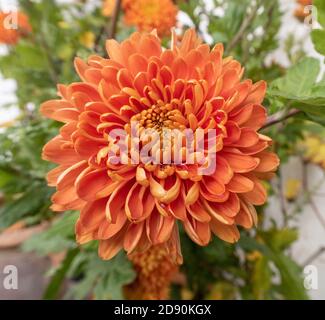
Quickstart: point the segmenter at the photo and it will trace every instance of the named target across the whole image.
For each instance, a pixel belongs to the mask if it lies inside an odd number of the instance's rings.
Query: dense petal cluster
[[[0,12],[0,43],[11,45],[13,45],[17,43],[21,37],[25,36],[32,31],[29,21],[28,17],[24,13],[20,12],[14,12],[8,13]]]
[[[165,300],[169,298],[170,284],[178,270],[178,266],[171,260],[165,247],[158,245],[159,246],[154,246],[149,250],[142,253],[136,253],[130,256],[130,259],[137,273],[137,277],[134,282],[125,288],[125,293],[127,298],[133,300]]]
[[[135,26],[140,31],[150,31],[155,28],[160,36],[169,35],[171,28],[176,25],[176,19],[178,11],[177,7],[172,0],[139,0],[135,1],[127,0],[123,0],[122,4],[125,14],[125,20],[126,24]]]
[[[54,211],[81,210],[76,227],[77,241],[82,244],[92,240],[99,240],[99,254],[104,259],[110,259],[123,248],[130,254],[137,251],[143,252],[155,245],[163,245],[177,264],[182,262],[178,230],[180,223],[190,238],[202,247],[209,243],[213,234],[230,243],[237,241],[240,237],[237,225],[250,229],[256,223],[257,217],[254,206],[264,204],[268,196],[261,180],[270,178],[279,165],[278,157],[268,150],[272,142],[270,138],[257,132],[266,122],[266,109],[261,105],[266,91],[266,83],[262,81],[253,84],[251,80],[242,80],[244,71],[239,62],[230,57],[223,58],[223,46],[219,44],[212,49],[206,44],[202,44],[194,30],[187,30],[179,44],[173,34],[170,49],[163,49],[156,33],[147,34],[135,33],[121,44],[114,40],[107,40],[108,59],[93,55],[85,62],[77,58],[74,63],[82,82],[57,86],[61,98],[43,103],[41,110],[45,116],[64,123],[59,134],[43,148],[43,158],[59,165],[48,174],[49,185],[58,188],[52,198]],[[130,122],[135,119],[140,122],[139,131],[145,126],[166,127],[208,131],[212,128],[217,133],[214,142],[216,169],[209,175],[200,174],[198,168],[205,165],[197,161],[191,164],[112,163],[110,153],[116,144],[110,137],[110,132],[117,128],[125,131],[125,142],[130,140]]]

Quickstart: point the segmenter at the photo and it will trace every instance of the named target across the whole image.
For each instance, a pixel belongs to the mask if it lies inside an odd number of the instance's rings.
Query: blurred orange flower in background
[[[177,7],[172,0],[139,0],[135,1],[127,0],[123,0],[122,4],[125,14],[125,20],[126,24],[135,26],[139,31],[150,31],[156,28],[158,33],[161,36],[170,35],[170,29],[176,25],[176,19],[178,11]]]
[[[313,4],[313,1],[311,0],[297,0],[298,7],[296,9],[294,13],[294,14],[299,20],[303,21],[310,13],[309,11],[305,11],[305,7]]]
[[[28,17],[24,13],[20,12],[16,12],[8,13],[0,12],[0,43],[11,45],[16,44],[20,38],[26,36],[32,29]]]
[[[43,148],[43,158],[60,165],[48,174],[49,185],[58,188],[52,198],[54,211],[82,210],[76,226],[77,241],[82,244],[92,240],[99,240],[99,255],[104,259],[110,259],[123,248],[128,254],[145,251],[156,245],[163,246],[175,263],[182,263],[179,239],[178,222],[182,224],[188,236],[199,245],[204,246],[210,242],[212,233],[227,242],[234,243],[240,236],[237,225],[249,228],[256,224],[257,216],[254,205],[263,205],[268,197],[261,180],[271,178],[279,163],[278,156],[267,150],[272,142],[270,138],[257,132],[266,122],[266,109],[261,105],[266,91],[266,83],[262,81],[253,84],[251,80],[242,80],[244,71],[239,62],[230,57],[223,59],[223,45],[217,44],[211,51],[209,45],[201,43],[194,30],[188,30],[179,43],[173,33],[171,49],[163,49],[157,34],[135,33],[121,44],[114,40],[107,40],[108,59],[93,55],[85,62],[77,58],[74,63],[82,82],[57,86],[62,99],[47,101],[40,109],[45,116],[64,123],[59,134]],[[136,164],[126,163],[112,164],[110,154],[116,143],[108,136],[112,129],[122,129],[125,133],[124,140],[127,144],[132,139],[130,125],[134,120],[139,122],[137,129],[140,133],[146,128],[154,128],[159,132],[166,128],[215,130],[214,151],[216,158],[216,170],[210,175],[199,174],[200,163],[174,165],[145,163]],[[180,150],[184,151],[188,147],[184,144]],[[148,142],[141,140],[144,145]],[[134,151],[131,146],[130,154]]]
[[[109,17],[113,14],[116,2],[116,0],[105,0],[103,1],[102,12],[103,16],[105,16]]]

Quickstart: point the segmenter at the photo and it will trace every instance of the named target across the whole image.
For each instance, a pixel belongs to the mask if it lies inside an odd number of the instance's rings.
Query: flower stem
[[[109,29],[107,32],[108,38],[111,39],[115,38],[117,28],[117,24],[121,7],[121,0],[116,0],[115,6],[113,14],[111,21],[111,24],[109,25]]]
[[[279,118],[270,117],[266,123],[261,129],[264,129],[274,125],[282,122],[300,113],[301,113],[301,111],[297,109],[294,109],[290,111],[290,112]]]

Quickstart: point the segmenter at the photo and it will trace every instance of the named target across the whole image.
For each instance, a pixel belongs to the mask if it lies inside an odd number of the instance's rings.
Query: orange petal
[[[98,238],[104,240],[106,240],[112,237],[118,233],[125,225],[127,221],[127,218],[123,210],[119,210],[116,215],[116,219],[115,223],[112,223],[107,220],[102,221],[99,227],[98,232]]]
[[[227,185],[226,188],[230,191],[236,193],[244,193],[253,190],[254,186],[254,185],[253,181],[252,181],[246,177],[240,174],[235,174],[231,180]]]
[[[135,183],[131,188],[126,198],[125,203],[125,212],[130,221],[139,221],[147,218],[151,213],[155,205],[154,199],[149,191],[147,193],[147,188],[142,186],[137,183]]]
[[[128,228],[124,237],[124,248],[127,252],[128,254],[132,252],[136,247],[142,235],[143,230],[144,228],[145,222],[142,222],[138,223],[134,223],[130,224]]]
[[[223,151],[222,154],[222,158],[224,158],[228,163],[234,172],[239,173],[249,172],[255,169],[259,163],[258,159],[243,154],[231,152],[227,152]]]
[[[253,104],[248,104],[243,107],[236,109],[230,114],[229,119],[236,123],[240,126],[249,120],[252,114],[253,110]]]
[[[113,39],[111,39],[106,41],[106,49],[108,54],[110,58],[111,59],[119,63],[120,64],[125,66],[125,62],[123,58],[123,52],[122,52],[120,44],[115,40]]]
[[[256,172],[266,172],[273,171],[279,166],[280,162],[280,161],[277,155],[273,153],[264,151],[256,155],[260,160],[260,162],[258,166],[255,169]]]
[[[198,199],[200,194],[200,187],[199,183],[196,182],[192,184],[192,185],[189,189],[186,194],[185,203],[185,205],[191,205],[195,203]]]
[[[179,196],[179,197],[169,204],[169,211],[176,219],[181,220],[185,220],[186,218],[186,210],[183,197],[181,196]]]
[[[97,198],[99,193],[109,185],[113,183],[107,174],[107,169],[98,169],[100,170],[89,171],[85,171],[84,174],[79,175],[78,179],[76,181],[76,186],[77,192],[80,198],[86,201],[92,201]]]
[[[257,130],[259,129],[265,124],[267,115],[266,112],[265,108],[260,105],[256,104],[254,106],[253,104],[253,109],[252,113],[250,117],[246,122],[242,123],[242,127],[248,127],[252,129]]]
[[[198,221],[191,217],[188,218],[188,219],[183,222],[184,228],[189,237],[196,243],[202,246],[206,246],[210,241],[211,237],[210,226],[209,228],[209,223],[205,223]]]
[[[205,208],[211,216],[219,221],[224,224],[230,225],[234,223],[234,218],[232,217],[227,216],[224,212],[219,212],[218,209],[219,211],[218,203],[213,202],[209,202],[205,200],[204,199],[203,204]]]
[[[252,203],[254,205],[262,205],[266,202],[267,198],[267,193],[264,186],[263,185],[259,180],[259,179],[252,177],[254,176],[249,175],[249,177],[254,183],[254,189],[251,191],[250,192],[241,194],[241,197],[247,201],[248,203]]]
[[[187,210],[192,217],[198,221],[203,222],[208,222],[212,219],[211,218],[209,214],[202,205],[198,202],[195,203],[187,207],[186,206]]]
[[[211,176],[204,176],[201,182],[201,186],[203,184],[207,191],[212,195],[220,195],[224,193],[225,191],[225,186]]]
[[[166,242],[169,239],[174,226],[175,221],[175,217],[165,217],[159,214],[159,213],[155,211],[151,214],[150,219],[146,219],[146,225],[147,235],[152,244],[154,244],[154,245]]]
[[[247,229],[251,228],[253,225],[257,225],[257,214],[255,209],[254,206],[244,203],[246,202],[241,201],[241,208],[238,214],[235,219],[236,224],[240,225]]]
[[[251,147],[255,145],[259,142],[259,137],[255,130],[248,128],[242,128],[241,131],[240,137],[233,145],[233,147],[238,147],[242,148]]]
[[[49,186],[56,186],[58,177],[59,177],[62,172],[69,168],[69,166],[68,166],[61,165],[57,167],[48,172],[47,177],[46,175],[47,181]]]
[[[68,168],[59,175],[57,181],[57,190],[61,190],[69,186],[74,185],[75,181],[82,171],[86,169],[88,165],[86,161],[81,161],[72,166]]]
[[[111,194],[107,203],[106,210],[106,218],[112,223],[116,223],[117,217],[122,208],[123,210],[125,205],[125,200],[133,183],[131,182],[127,183],[120,183],[120,185],[116,187],[115,191]]]
[[[42,154],[42,159],[49,161],[59,164],[68,165],[72,165],[83,160],[75,151],[71,142],[65,141],[61,136],[57,136],[50,141],[44,146]]]
[[[113,258],[123,247],[123,238],[122,233],[120,233],[108,240],[101,240],[99,243],[98,253],[100,257],[104,260],[109,260]]]
[[[96,230],[98,230],[101,223],[105,218],[105,209],[107,201],[107,199],[102,199],[89,203],[84,207],[80,213],[80,217],[79,218],[80,222],[84,229],[88,232]]]
[[[238,241],[240,237],[240,233],[235,225],[226,225],[222,223],[221,223],[217,220],[213,219],[210,223],[210,226],[213,233],[217,236],[224,241],[231,243],[234,243]]]
[[[233,217],[236,216],[239,211],[240,207],[240,202],[238,196],[234,193],[230,193],[230,195],[226,202],[220,203],[214,203],[213,207],[211,204],[211,206],[215,211],[219,213],[223,216]]]
[[[255,83],[252,88],[251,91],[246,99],[245,98],[244,104],[254,103],[255,104],[260,104],[263,102],[266,92],[267,87],[267,83],[264,81],[260,81],[256,83]]]
[[[70,208],[70,210],[74,209],[74,204],[76,200],[78,204],[79,202],[78,196],[75,189],[76,188],[72,185],[68,185],[68,186],[54,193],[51,199],[54,204],[63,206],[63,208]],[[60,211],[64,211],[62,210],[57,210]]]

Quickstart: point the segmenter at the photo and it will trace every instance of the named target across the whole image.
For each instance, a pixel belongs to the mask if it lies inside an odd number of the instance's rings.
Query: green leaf
[[[269,260],[265,256],[261,256],[261,258],[257,259],[254,265],[252,275],[252,287],[253,293],[256,299],[260,300],[265,299],[271,286],[271,275],[272,277],[271,271],[269,265]]]
[[[322,0],[314,0],[313,3],[317,10],[317,19],[320,24],[325,28],[325,2]]]
[[[292,259],[285,254],[278,250],[274,250],[271,243],[268,243],[268,241],[272,241],[267,237],[263,237],[264,243],[257,242],[256,239],[245,236],[242,236],[238,244],[246,251],[258,250],[265,256],[274,263],[279,273],[281,278],[281,282],[278,291],[282,294],[284,298],[292,300],[305,300],[309,298],[303,285],[302,270]],[[260,235],[263,236],[263,233]]]
[[[8,184],[8,182],[12,181],[13,177],[14,179],[13,175],[8,172],[4,170],[1,170],[0,168],[0,188],[2,188]]]
[[[0,230],[6,228],[27,216],[31,216],[39,214],[43,209],[48,207],[47,203],[44,200],[49,198],[49,192],[52,192],[46,187],[40,188],[40,184],[36,183],[33,183],[26,192],[22,194],[19,198],[6,202],[0,209]]]
[[[276,251],[282,251],[288,248],[292,243],[298,239],[298,230],[296,229],[291,229],[287,228],[281,229],[275,229],[276,228],[263,232],[262,230],[260,233],[267,242],[272,249]]]
[[[21,67],[28,69],[32,69],[43,70],[48,67],[48,63],[46,57],[41,49],[31,44],[23,42],[21,42],[15,47]]]
[[[281,283],[280,290],[284,297],[291,300],[308,300],[309,298],[307,294],[303,284],[302,269],[290,258],[286,255],[272,252],[271,258],[274,263],[279,271],[281,276]]]
[[[311,33],[311,37],[315,48],[319,53],[324,55],[325,53],[325,30],[320,30],[316,29],[318,30],[313,30]],[[325,27],[325,2],[322,0],[314,0],[312,4],[313,8],[312,12],[313,18],[316,17],[318,21],[323,28]]]
[[[287,74],[283,77],[275,80],[271,84],[268,94],[271,100],[275,98],[280,100],[287,106],[298,109],[304,112],[313,120],[323,124],[325,120],[325,86],[323,82],[316,84],[316,82],[320,72],[320,61],[314,58],[309,57],[304,59],[299,63],[288,70]]]
[[[289,231],[289,229],[282,230],[278,230],[275,234],[273,230],[273,236],[269,237],[267,233],[261,234],[265,243],[267,247],[267,255],[269,259],[273,261],[279,272],[281,277],[281,283],[280,290],[283,295],[288,299],[295,300],[304,300],[308,299],[305,289],[303,285],[302,269],[288,256],[281,251],[288,247],[288,245],[294,241],[297,236],[294,231]]]
[[[109,261],[104,261],[99,258],[96,252],[82,252],[79,258],[80,265],[82,265],[83,277],[77,284],[70,289],[67,295],[68,298],[82,299],[87,298],[92,292],[96,299],[104,300],[109,299],[123,299],[123,286],[132,282],[135,278],[135,273],[130,262],[124,253],[120,253],[114,258]],[[75,266],[76,269],[79,266]]]
[[[317,29],[318,30],[313,30],[311,34],[312,40],[316,50],[320,53],[320,54],[325,55],[325,30],[321,30]]]
[[[53,224],[50,228],[43,232],[35,235],[29,239],[23,244],[22,249],[25,251],[34,251],[38,254],[43,256],[51,253],[55,253],[62,252],[63,250],[75,248],[76,246],[74,231],[76,221],[78,217],[78,212],[66,212],[56,221]]]
[[[272,82],[272,86],[270,91],[276,95],[280,95],[289,99],[309,96],[319,74],[320,70],[320,63],[318,59],[308,57],[304,59],[299,63],[288,70],[287,74],[283,77],[276,80]]]

